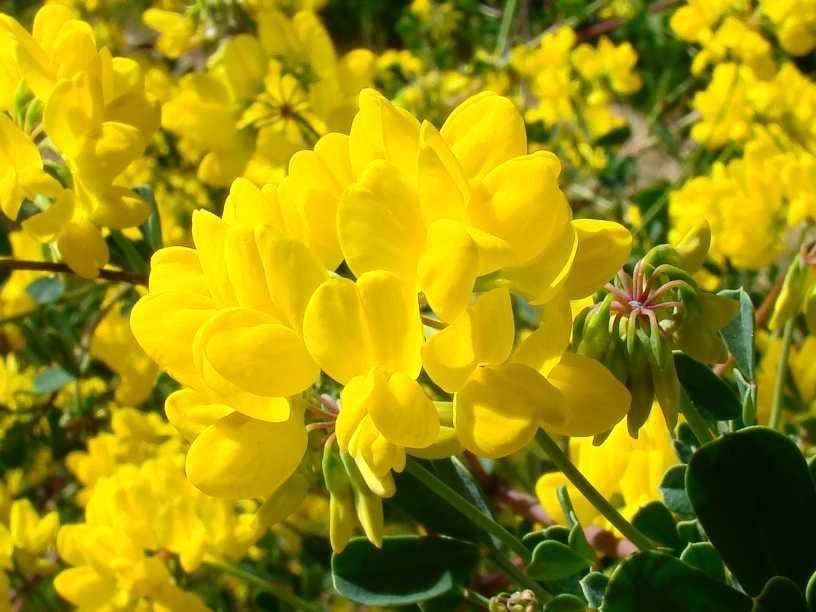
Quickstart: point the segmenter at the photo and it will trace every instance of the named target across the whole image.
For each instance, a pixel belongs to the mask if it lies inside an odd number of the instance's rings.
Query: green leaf
[[[540,580],[557,580],[569,577],[589,567],[589,562],[568,546],[555,540],[547,540],[537,545],[532,554],[532,559],[527,568],[527,574],[532,578]]]
[[[65,289],[65,284],[61,278],[56,276],[51,276],[40,278],[35,280],[26,287],[27,294],[38,304],[46,304],[58,301],[64,293]]]
[[[609,582],[609,578],[600,572],[590,572],[580,580],[580,585],[583,593],[590,606],[593,608],[600,609],[604,600],[604,594]]]
[[[568,538],[568,544],[570,548],[589,563],[595,562],[596,558],[595,553],[588,541],[581,525],[576,523],[570,531]]]
[[[568,594],[560,594],[549,601],[543,608],[543,612],[586,612],[587,606],[587,602],[577,596]]]
[[[719,554],[710,542],[700,542],[698,543],[689,543],[681,554],[680,559],[691,566],[701,570],[711,577],[718,580],[725,582],[725,567]]]
[[[816,566],[816,520],[816,490],[805,460],[796,445],[784,435],[764,427],[749,427],[735,433],[727,434],[699,449],[689,462],[686,480],[689,498],[708,537],[743,588],[751,595],[759,593],[770,578],[780,575],[791,578],[803,591]]]
[[[727,383],[716,375],[708,366],[693,359],[682,353],[675,353],[674,358],[677,375],[688,397],[706,418],[713,420],[729,420],[737,418],[742,413],[742,405],[738,397]]]
[[[606,146],[611,146],[621,144],[627,140],[631,135],[631,128],[627,125],[625,125],[608,132],[595,140],[595,145],[603,147]]]
[[[683,542],[690,543],[695,543],[704,541],[704,536],[701,531],[699,523],[695,518],[691,520],[683,521],[678,521],[676,526],[678,535]]]
[[[59,366],[54,366],[40,372],[34,377],[33,384],[33,391],[37,394],[46,394],[54,392],[60,389],[70,383],[75,382],[75,377],[70,373]]]
[[[754,308],[750,297],[744,289],[740,288],[736,290],[728,290],[720,291],[718,295],[738,299],[740,303],[739,311],[729,324],[719,331],[736,363],[737,367],[748,382],[754,380],[754,347],[755,319]]]
[[[688,498],[685,487],[686,471],[686,465],[681,464],[669,468],[664,475],[658,488],[664,503],[669,510],[674,513],[686,516],[694,516],[694,510]]]
[[[682,545],[677,533],[676,523],[671,513],[665,505],[657,500],[643,506],[637,511],[632,520],[633,525],[651,539],[674,549],[678,549]]]
[[[479,560],[479,550],[475,545],[455,539],[412,536],[392,536],[384,538],[382,549],[377,549],[364,538],[353,538],[342,553],[333,555],[331,563],[334,588],[343,596],[357,603],[372,606],[392,606],[413,604],[440,596],[448,592],[457,584],[467,584]]]
[[[749,598],[732,588],[709,577],[705,573],[663,553],[651,551],[637,554],[624,561],[615,571],[606,590],[603,608],[603,612],[688,612],[693,609],[708,612],[750,612],[752,603]]]
[[[163,247],[160,214],[151,188],[146,185],[135,188],[136,192],[147,202],[151,210],[151,214],[142,224],[139,228],[146,242],[153,252]]]
[[[468,521],[462,519],[462,515],[447,503],[428,503],[428,490],[417,480],[407,472],[399,473],[395,473],[396,492],[394,496],[386,500],[386,504],[395,507],[436,532],[471,541],[481,541],[485,539],[485,535]],[[433,471],[436,466],[426,462],[422,462],[426,468]],[[460,491],[460,487],[453,487]]]
[[[805,593],[808,606],[810,612],[816,612],[816,572],[811,576],[806,587]]]
[[[781,576],[775,576],[767,582],[759,595],[755,598],[752,612],[808,612],[808,608],[802,592],[796,584],[788,578]]]

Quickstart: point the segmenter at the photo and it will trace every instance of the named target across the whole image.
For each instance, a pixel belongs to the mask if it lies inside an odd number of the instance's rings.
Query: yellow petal
[[[72,79],[60,81],[56,86],[48,99],[44,110],[43,123],[48,136],[64,155],[70,158],[75,158],[84,146],[86,139],[100,129],[102,121],[102,103],[101,91],[92,86],[87,74],[81,73]]]
[[[237,413],[230,414],[204,430],[195,440],[188,451],[186,462],[187,476],[193,484],[206,494],[218,497],[233,498],[267,497],[289,478],[299,464],[306,449],[307,440],[302,411],[294,410],[288,422],[272,423],[256,420]]]
[[[423,365],[434,382],[448,392],[458,392],[478,365],[503,363],[510,354],[514,338],[513,316],[509,293],[504,289],[495,289],[479,297],[476,303],[446,328],[436,333],[427,340],[422,348],[422,357]]]
[[[564,292],[563,289],[570,276],[572,267],[578,249],[578,240],[572,224],[566,223],[555,238],[538,256],[526,263],[519,266],[513,266],[502,269],[500,275],[503,282],[514,292],[526,297],[530,303],[536,305],[545,304]]]
[[[348,265],[357,276],[372,270],[386,270],[412,281],[417,274],[417,262],[425,249],[426,241],[425,229],[422,223],[419,202],[416,192],[402,177],[396,166],[386,162],[379,161],[371,164],[360,177],[358,182],[349,187],[340,202],[337,213],[337,226],[340,245]]]
[[[225,242],[228,225],[209,211],[200,209],[193,212],[192,221],[192,232],[201,265],[209,286],[211,295],[223,305],[235,304],[234,292],[229,279],[225,255]]]
[[[299,393],[313,384],[318,377],[319,369],[310,357],[302,340],[296,332],[258,311],[240,308],[224,309],[209,320],[196,335],[193,349],[202,351],[202,376],[213,388],[220,389],[220,383],[211,376],[210,368],[219,376],[248,393],[271,397],[285,397]]]
[[[51,241],[67,224],[73,216],[75,207],[75,196],[72,190],[64,189],[45,211],[34,215],[22,222],[23,229],[34,236],[43,241]]]
[[[355,376],[366,373],[376,365],[391,373],[399,372],[416,379],[421,368],[420,351],[422,340],[422,329],[416,295],[410,286],[388,272],[369,272],[359,278],[356,285],[345,279],[331,279],[317,289],[305,310],[303,333],[307,348],[317,362],[328,375],[342,383],[346,383]]]
[[[565,353],[560,363],[552,369],[547,379],[561,392],[562,400],[561,410],[566,419],[555,423],[548,422],[546,418],[542,418],[542,425],[548,432],[569,436],[592,436],[609,430],[625,416],[629,409],[631,397],[628,389],[600,363],[594,359],[572,353]]]
[[[556,156],[544,151],[506,161],[486,175],[478,192],[474,195],[469,208],[469,213],[474,226],[507,242],[518,264],[529,261],[563,236],[564,226],[570,222],[572,213],[566,198],[557,185],[560,165]]]
[[[385,160],[391,163],[402,172],[412,183],[416,174],[420,123],[408,112],[395,106],[380,94],[372,89],[363,89],[359,96],[359,110],[353,121],[350,132],[349,146],[351,163],[355,173],[359,176],[373,160]]]
[[[57,243],[61,255],[66,264],[79,276],[90,279],[97,277],[100,268],[107,263],[109,255],[108,247],[98,228],[89,221],[83,219],[73,221],[66,226],[60,234]]]
[[[115,579],[110,576],[103,576],[89,566],[81,566],[63,570],[54,579],[54,587],[61,597],[75,605],[90,610],[103,608],[113,600],[117,590]]]
[[[591,219],[579,219],[572,222],[578,238],[577,252],[565,287],[571,299],[579,299],[590,295],[611,279],[627,261],[632,246],[632,236],[624,226],[613,222]]]
[[[479,267],[478,247],[460,222],[447,219],[439,219],[430,226],[427,239],[428,247],[426,251],[420,258],[417,265],[418,283],[433,310],[442,320],[451,321],[467,307]]]
[[[348,384],[354,377],[368,372],[373,361],[368,344],[368,339],[359,297],[354,283],[348,279],[338,278],[326,281],[314,293],[305,310],[303,333],[305,344],[313,358],[328,375],[342,384]]]
[[[290,327],[298,331],[302,329],[304,314],[308,302],[315,290],[327,279],[328,275],[315,256],[303,243],[280,235],[267,226],[255,229],[255,237],[262,259],[267,287],[276,307],[276,314]]]
[[[439,428],[439,419],[433,404],[415,380],[399,373],[395,374],[386,380],[381,371],[375,369],[369,375],[375,378],[371,394],[366,400],[366,409],[378,431],[391,443],[399,446],[426,447],[436,440]]]
[[[377,271],[367,273],[358,278],[357,287],[375,362],[374,364],[391,373],[401,373],[415,380],[421,371],[420,351],[423,339],[422,327],[416,293],[411,286],[388,272]]]
[[[274,189],[260,189],[247,179],[239,177],[232,182],[229,193],[225,201],[222,219],[229,224],[245,224],[250,226],[269,225],[282,232],[284,227]]]
[[[470,97],[454,109],[441,129],[441,134],[450,146],[455,156],[458,160],[468,180],[481,178],[501,163],[527,153],[526,131],[522,117],[511,101],[492,92],[486,91]]]
[[[539,327],[520,342],[512,358],[513,362],[524,364],[547,376],[560,361],[569,344],[572,328],[572,316],[570,304],[562,292],[558,297],[539,309]]]
[[[263,262],[256,242],[254,228],[247,225],[237,225],[229,228],[226,233],[224,251],[228,275],[239,305],[269,313],[274,313],[275,307],[266,282]]]
[[[418,173],[418,186],[424,221],[427,226],[437,219],[450,219],[465,222],[467,217],[465,208],[469,198],[469,189],[461,168],[457,160],[434,126],[426,121],[421,125]]]
[[[211,298],[198,294],[181,291],[166,291],[161,293],[144,296],[133,307],[130,318],[131,329],[138,343],[146,353],[174,378],[180,382],[195,387],[202,383],[194,363],[192,347],[194,338],[199,329],[217,312],[215,303]]]
[[[564,417],[560,393],[542,375],[525,365],[509,363],[496,367],[483,367],[478,369],[454,398],[454,423],[459,438],[465,448],[480,456],[491,458],[498,458],[517,452],[532,440],[541,422],[562,422]]]
[[[151,294],[174,290],[195,293],[209,297],[209,291],[196,250],[185,247],[168,247],[156,251],[151,258],[150,265],[149,290]]]
[[[181,389],[170,394],[165,401],[165,412],[170,423],[177,428],[184,438],[191,441],[205,429],[233,411],[226,404],[214,403],[206,395],[191,389]]]

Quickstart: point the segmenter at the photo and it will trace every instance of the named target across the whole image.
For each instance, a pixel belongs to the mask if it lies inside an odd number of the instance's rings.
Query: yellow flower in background
[[[192,159],[200,161],[198,175],[206,184],[225,187],[240,175],[260,184],[278,182],[290,157],[330,130],[347,130],[356,107],[356,96],[360,89],[370,85],[375,68],[375,57],[369,50],[355,49],[338,58],[331,39],[316,15],[308,10],[300,10],[291,19],[271,6],[258,9],[258,35],[241,34],[229,40],[209,59],[207,72],[187,75],[180,82],[179,91],[165,104],[163,126],[181,136],[184,148]]]
[[[158,371],[156,365],[142,352],[131,331],[127,315],[121,312],[116,304],[112,306],[94,330],[90,346],[91,353],[106,364],[118,377],[115,393],[115,400],[122,405],[138,405],[145,401],[151,394]]]
[[[640,507],[652,501],[660,501],[659,485],[667,469],[679,462],[672,447],[669,433],[658,410],[652,410],[637,439],[629,436],[625,423],[618,424],[601,446],[595,446],[590,438],[571,438],[569,444],[570,458],[597,490],[608,499],[614,500],[624,518],[631,519]],[[561,473],[550,473],[540,477],[536,484],[536,495],[550,516],[560,524],[568,524],[555,493],[559,486],[566,485],[578,519],[584,527],[593,524],[612,530],[605,518],[573,487]]]
[[[156,46],[157,50],[167,57],[173,59],[196,47],[203,39],[203,29],[195,23],[193,19],[189,16],[171,11],[151,7],[142,14],[142,19],[145,25],[160,33]]]
[[[60,5],[47,5],[37,12],[32,36],[8,16],[2,16],[3,44],[13,46],[18,73],[37,99],[28,104],[40,103],[43,130],[70,172],[72,182],[63,191],[53,177],[42,172],[42,161],[35,145],[4,116],[0,116],[0,126],[8,155],[14,150],[15,161],[0,159],[4,175],[0,203],[9,218],[16,218],[23,197],[34,199],[35,194],[53,199],[42,212],[24,220],[24,229],[44,242],[55,242],[62,257],[74,271],[87,278],[93,278],[108,259],[108,250],[99,227],[123,228],[139,224],[148,215],[149,209],[139,197],[118,182],[118,177],[133,160],[141,156],[149,139],[158,126],[158,106],[145,97],[143,75],[138,64],[129,58],[113,57],[107,49],[98,50],[92,30],[67,7]]]

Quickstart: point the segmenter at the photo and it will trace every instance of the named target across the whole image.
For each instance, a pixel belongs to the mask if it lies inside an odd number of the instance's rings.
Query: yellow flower
[[[381,496],[390,496],[395,490],[390,470],[403,471],[406,459],[406,448],[426,448],[436,441],[440,430],[439,418],[435,407],[416,380],[421,370],[420,351],[422,340],[422,328],[415,290],[392,274],[382,270],[364,273],[355,283],[345,279],[331,279],[316,290],[305,312],[304,335],[309,351],[327,374],[345,386],[342,396],[342,409],[337,420],[336,430],[339,447],[353,456],[362,475],[371,490]]]
[[[11,507],[9,525],[11,536],[15,546],[31,554],[36,555],[42,554],[50,546],[54,543],[59,525],[59,515],[54,511],[50,512],[41,518],[28,499],[24,498],[14,502]]]
[[[118,306],[114,304],[96,327],[90,346],[91,353],[106,364],[119,378],[115,393],[116,402],[126,405],[137,405],[143,403],[151,394],[158,370],[154,363],[142,352],[131,332],[127,317],[119,311]]]
[[[631,438],[624,423],[617,425],[602,445],[596,447],[589,438],[571,439],[569,443],[570,459],[599,492],[608,499],[614,500],[624,517],[630,520],[640,507],[651,501],[660,500],[658,486],[666,470],[678,462],[672,448],[670,436],[658,411],[652,410],[651,415],[641,430],[637,439]],[[556,491],[559,486],[566,485],[578,519],[585,526],[593,524],[609,529],[613,529],[603,516],[573,487],[562,473],[549,473],[540,477],[536,485],[536,494],[549,515],[562,525],[567,522],[557,498]]]
[[[464,447],[481,456],[498,457],[510,454],[528,445],[540,426],[555,434],[591,436],[609,429],[625,415],[629,407],[629,392],[615,377],[595,360],[566,351],[570,338],[572,319],[568,304],[552,303],[542,309],[540,327],[525,337],[513,352],[514,326],[509,293],[503,289],[496,289],[483,295],[448,327],[432,336],[423,346],[422,355],[423,365],[433,380],[446,391],[454,393],[454,423],[457,434]]]
[[[286,399],[308,389],[316,380],[320,371],[306,350],[302,336],[303,314],[310,295],[326,277],[326,272],[303,244],[276,232],[274,225],[257,223],[261,214],[274,222],[274,210],[260,208],[251,200],[232,200],[225,213],[226,222],[203,210],[193,215],[193,235],[196,248],[172,247],[158,251],[152,258],[149,293],[132,308],[131,326],[136,339],[150,357],[187,388],[170,395],[166,407],[168,418],[193,440],[187,459],[187,473],[193,483],[209,494],[227,497],[267,496],[289,477],[300,461],[306,446],[302,408]]]
[[[570,208],[556,181],[561,167],[556,157],[544,151],[527,156],[525,128],[521,117],[509,100],[488,92],[469,98],[453,111],[441,130],[398,109],[373,90],[364,90],[360,97],[360,110],[353,123],[349,139],[350,162],[358,180],[344,194],[337,209],[337,228],[341,249],[352,272],[358,276],[372,270],[389,270],[424,293],[435,313],[448,322],[466,307],[476,277],[508,267],[510,275],[536,275],[536,286],[528,288],[535,299],[549,292],[569,258],[569,245],[574,242]]]

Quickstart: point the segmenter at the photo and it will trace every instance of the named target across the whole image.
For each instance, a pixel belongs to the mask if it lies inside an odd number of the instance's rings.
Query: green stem
[[[784,325],[782,346],[777,370],[770,416],[769,423],[769,427],[774,430],[778,429],[781,421],[782,406],[784,394],[785,382],[787,375],[787,368],[788,356],[792,340],[794,328],[794,318],[792,318]]]
[[[550,459],[579,492],[626,538],[642,551],[653,548],[651,541],[625,519],[585,477],[571,461],[558,444],[543,430],[539,430],[536,436],[536,441],[541,449],[545,451]]]
[[[705,444],[714,440],[714,437],[705,420],[691,401],[684,397],[680,403],[680,410],[684,416],[689,426],[701,445]]]
[[[445,501],[473,524],[498,540],[505,546],[519,556],[525,565],[531,561],[531,554],[525,545],[499,524],[480,510],[464,497],[412,458],[406,463],[406,471],[419,481],[427,488]],[[493,551],[490,557],[520,586],[532,590],[541,601],[549,600],[552,596],[536,582],[527,576],[496,548],[492,546]]]
[[[538,600],[543,603],[552,599],[552,595],[518,568],[514,563],[494,549],[491,559],[513,580],[516,585],[530,590],[534,592]]]
[[[464,599],[478,608],[488,610],[490,605],[490,600],[479,593],[470,589],[465,588],[462,593]]]
[[[324,607],[305,601],[285,588],[242,569],[234,565],[222,562],[208,562],[208,565],[221,571],[243,580],[263,591],[271,594],[297,611],[318,612],[323,612]]]
[[[517,5],[517,0],[505,0],[504,8],[502,12],[502,19],[500,23],[497,39],[495,54],[498,58],[503,54],[506,48],[510,30]]]
[[[530,560],[531,554],[525,545],[499,524],[476,507],[464,497],[425,468],[414,459],[409,459],[406,466],[406,471],[439,497],[447,502],[473,524],[494,537],[520,557],[526,565]]]

